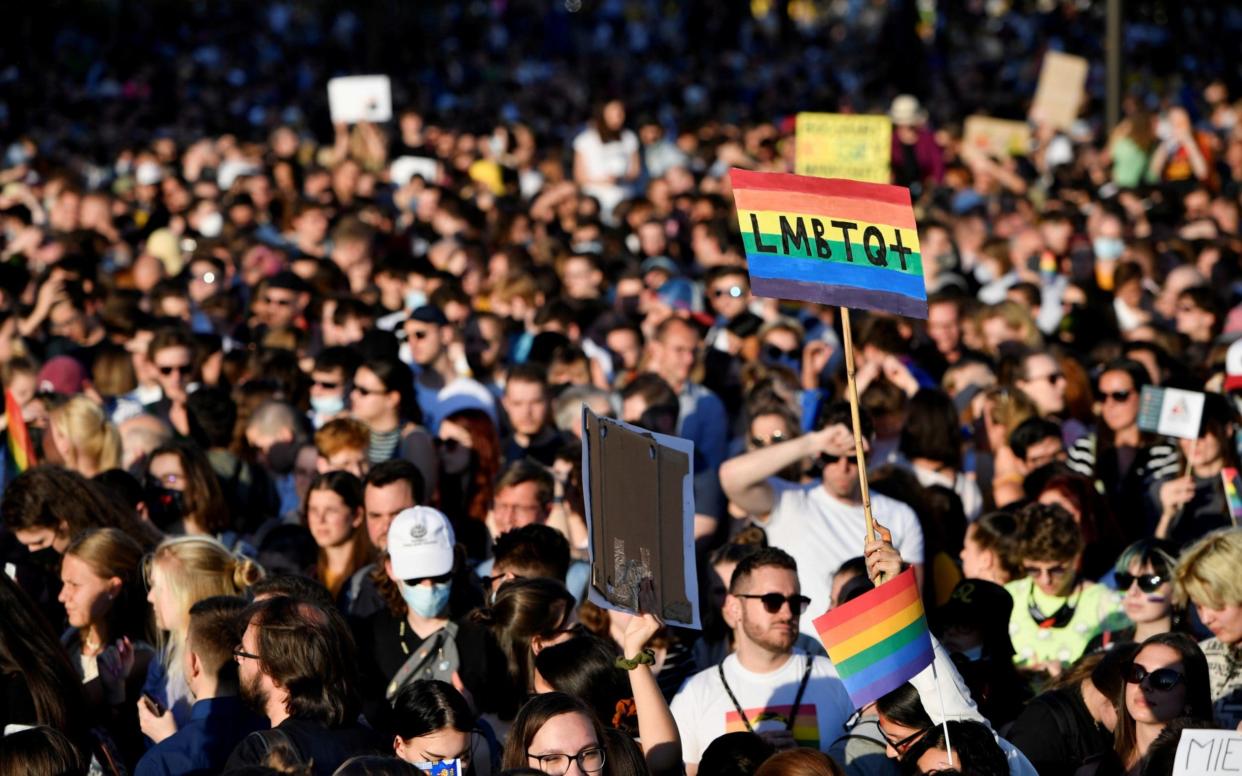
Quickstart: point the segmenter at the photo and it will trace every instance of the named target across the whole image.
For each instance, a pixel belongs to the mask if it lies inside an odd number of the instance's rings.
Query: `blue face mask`
[[[398,583],[403,598],[412,611],[424,618],[433,618],[440,614],[446,607],[450,598],[451,583],[438,583],[431,585],[419,584],[410,586],[403,581]]]
[[[411,290],[406,293],[404,299],[405,307],[407,311],[412,311],[426,304],[428,298],[423,290]]]
[[[310,402],[312,408],[316,414],[325,416],[338,414],[344,410],[345,404],[343,395],[331,396],[311,397]]]
[[[1098,259],[1107,260],[1116,260],[1124,253],[1125,245],[1123,239],[1112,237],[1097,237],[1092,242],[1093,251]]]

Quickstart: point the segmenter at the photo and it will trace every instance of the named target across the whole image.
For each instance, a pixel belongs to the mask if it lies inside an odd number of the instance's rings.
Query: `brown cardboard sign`
[[[1084,58],[1056,51],[1048,51],[1044,56],[1037,88],[1029,113],[1030,118],[1038,122],[1045,122],[1059,129],[1069,129],[1073,124],[1083,103],[1089,64]]]
[[[588,599],[606,609],[637,613],[640,588],[644,588],[643,605],[669,624],[700,629],[693,529],[693,444],[686,439],[650,432],[611,418],[597,416],[583,406],[583,485],[589,536],[591,572]]]

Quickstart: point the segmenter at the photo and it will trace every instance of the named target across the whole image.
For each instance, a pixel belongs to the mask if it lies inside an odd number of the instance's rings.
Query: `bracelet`
[[[613,665],[617,668],[628,671],[633,671],[638,665],[653,665],[655,662],[655,656],[653,650],[649,649],[644,649],[639,654],[632,658],[617,657]]]

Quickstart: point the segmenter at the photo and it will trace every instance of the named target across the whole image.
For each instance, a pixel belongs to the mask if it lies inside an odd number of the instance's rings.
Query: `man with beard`
[[[282,749],[289,759],[309,766],[314,776],[328,776],[353,755],[380,753],[385,749],[382,739],[374,731],[357,724],[361,704],[358,691],[356,647],[343,619],[337,610],[286,597],[278,597],[255,603],[242,612],[238,622],[244,624],[243,640],[235,652],[243,699],[271,722],[272,729],[249,734],[234,750],[225,769],[261,764],[272,749]]]
[[[796,562],[781,549],[765,548],[741,561],[732,575],[723,615],[733,630],[735,652],[723,662],[690,678],[673,700],[672,711],[680,732],[688,775],[695,776],[702,753],[710,742],[728,732],[753,731],[779,749],[810,747],[827,751],[854,709],[834,667],[827,658],[810,656],[794,646],[799,634],[799,617],[811,600],[801,595]]]

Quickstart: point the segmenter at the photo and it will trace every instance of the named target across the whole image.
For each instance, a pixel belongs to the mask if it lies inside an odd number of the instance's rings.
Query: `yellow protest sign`
[[[821,177],[838,178],[878,183],[889,183],[891,178],[890,163],[892,126],[888,116],[817,113],[804,112],[797,114],[795,170],[798,174]]]
[[[966,118],[963,146],[995,157],[1012,156],[1026,156],[1031,150],[1031,131],[1026,122],[998,119],[980,115],[973,115]]]

